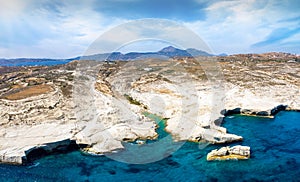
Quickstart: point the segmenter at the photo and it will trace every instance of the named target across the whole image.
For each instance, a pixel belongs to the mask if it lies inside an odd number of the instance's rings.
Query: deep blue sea
[[[5,61],[0,61],[0,66],[52,66],[56,65],[65,64],[71,61],[72,60],[42,60],[40,61],[7,61],[3,62]]]
[[[206,155],[210,150],[221,147],[223,145],[212,145],[200,150],[198,144],[187,142],[178,150],[170,156],[160,161],[153,163],[140,165],[129,164],[118,162],[104,156],[93,156],[84,154],[78,151],[62,154],[48,156],[35,161],[36,166],[20,166],[0,165],[0,181],[198,181],[293,181],[300,181],[300,112],[280,112],[274,119],[244,116],[236,115],[225,118],[223,125],[227,128],[229,132],[244,136],[244,141],[229,145],[243,144],[251,146],[251,159],[243,161],[222,161],[206,162]]]

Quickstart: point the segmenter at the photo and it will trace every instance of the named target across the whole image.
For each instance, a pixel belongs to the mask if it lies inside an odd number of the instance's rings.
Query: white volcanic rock
[[[131,97],[147,106],[149,112],[155,114],[164,118],[168,118],[166,130],[172,135],[174,140],[179,141],[185,140],[196,141],[200,141],[214,143],[222,143],[242,140],[243,137],[232,134],[227,134],[226,129],[215,125],[214,121],[218,120],[224,116],[220,112],[225,106],[220,103],[216,102],[215,96],[216,96],[218,89],[212,89],[211,83],[207,82],[197,82],[188,75],[170,76],[163,77],[152,73],[150,77],[142,73],[137,80],[131,83],[133,88],[127,92],[120,89],[123,87],[118,87],[118,92],[128,93]],[[125,77],[121,73],[119,78],[114,77],[115,80]],[[225,97],[224,93],[222,93],[221,97]],[[131,71],[126,72],[127,76]]]
[[[55,90],[49,93],[37,96],[35,96],[24,99],[12,101],[10,100],[0,99],[0,106],[2,106],[0,112],[0,125],[10,126],[26,124],[27,125],[38,125],[36,124],[51,122],[51,121],[68,122],[74,118],[74,113],[72,110],[74,106],[71,101],[67,101],[63,96],[61,92],[57,88]],[[46,118],[43,116],[47,116]]]
[[[25,152],[29,153],[33,149],[39,147],[46,147],[50,144],[52,149],[64,144],[67,140],[70,144],[70,139],[73,135],[72,131],[75,127],[74,121],[74,116],[72,110],[73,104],[65,99],[59,89],[54,89],[52,92],[15,101],[0,99],[0,123],[1,127],[0,132],[0,162],[6,163],[20,164],[27,161]],[[51,152],[50,150],[45,152]]]
[[[74,137],[78,144],[87,144],[88,146],[87,151],[99,154],[109,152],[123,148],[121,141],[131,141],[142,138],[143,139],[149,138],[149,139],[158,137],[155,131],[155,123],[141,114],[141,108],[135,105],[130,104],[125,98],[116,98],[94,89],[95,79],[92,77],[87,77],[84,81],[79,89],[81,93],[75,93],[75,101],[77,104],[77,128],[78,132]]]
[[[62,144],[58,141],[63,141],[67,140],[71,138],[73,134],[71,132],[74,127],[74,124],[45,123],[33,126],[29,126],[23,125],[7,127],[5,129],[1,129],[0,132],[1,137],[0,138],[0,162],[5,163],[22,164],[22,162],[26,162],[26,155],[25,153],[35,148],[46,146],[51,143],[55,143],[52,149]]]
[[[249,159],[250,157],[250,148],[249,146],[245,146],[237,145],[238,146],[228,147],[223,147],[218,150],[218,149],[213,150],[207,154],[207,159],[208,161],[219,160],[240,160]]]
[[[241,110],[249,110],[244,114],[253,113],[264,111],[269,114],[273,108],[279,105],[287,105],[289,109],[299,110],[300,106],[300,86],[299,82],[300,72],[300,68],[299,63],[288,63],[284,61],[265,61],[245,60],[242,59],[234,61],[226,62],[223,66],[223,72],[226,79],[225,87],[226,87],[225,109],[230,110],[237,108],[241,108]]]
[[[245,88],[234,84],[226,83],[226,91],[225,108],[228,110],[238,108],[251,110],[251,112],[256,112],[265,111],[269,113],[275,107],[279,105],[286,105],[292,109],[296,109],[300,108],[300,96],[299,87],[291,84],[287,85],[254,85],[254,88]]]

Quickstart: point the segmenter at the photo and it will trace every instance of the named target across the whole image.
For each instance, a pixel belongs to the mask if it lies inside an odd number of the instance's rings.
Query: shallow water
[[[104,156],[92,156],[83,154],[77,151],[66,154],[53,155],[45,157],[36,161],[34,166],[20,166],[0,165],[0,181],[88,181],[191,181],[254,181],[258,180],[271,181],[299,181],[300,173],[300,112],[280,112],[275,119],[242,116],[226,117],[223,125],[227,128],[229,132],[244,136],[244,141],[232,144],[231,145],[241,144],[251,146],[251,159],[244,161],[226,161],[206,162],[206,155],[210,150],[221,147],[223,145],[212,145],[200,150],[198,144],[187,142],[178,150],[170,156],[154,163],[140,165],[118,162]]]

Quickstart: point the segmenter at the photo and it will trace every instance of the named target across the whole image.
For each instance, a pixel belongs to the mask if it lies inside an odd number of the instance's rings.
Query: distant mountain
[[[225,53],[222,53],[217,56],[229,56]]]
[[[186,50],[188,53],[195,57],[198,56],[215,56],[204,51],[199,50],[192,48],[190,48]]]
[[[206,52],[191,48],[184,50],[176,48],[172,46],[168,46],[156,52],[131,52],[124,54],[120,52],[104,53],[72,58],[68,59],[58,59],[36,58],[28,58],[6,59],[0,59],[0,66],[37,66],[35,65],[42,66],[48,66],[52,65],[65,64],[71,61],[76,60],[86,60],[109,61],[122,60],[124,61],[142,59],[151,58],[166,59],[178,57],[185,57],[208,56],[215,56]]]
[[[123,60],[123,61],[143,59],[151,58],[155,58],[165,60],[171,58],[189,57],[208,56],[218,56],[223,58],[221,59],[229,58],[227,59],[240,58],[262,60],[287,60],[290,62],[300,62],[300,55],[293,54],[289,53],[279,52],[270,52],[257,54],[253,53],[228,55],[224,53],[217,55],[210,54],[204,51],[199,50],[191,48],[184,50],[176,48],[172,46],[168,46],[156,52],[131,52],[124,54],[120,52],[105,53],[86,56],[76,57],[68,59],[59,59],[37,58],[28,58],[6,59],[0,59],[0,66],[49,66],[54,65],[65,64],[74,60],[85,60],[108,61]]]
[[[177,57],[183,57],[204,56],[213,56],[213,55],[206,52],[195,49],[190,48],[190,49],[183,50],[176,48],[172,46],[169,46],[164,48],[157,52],[132,52],[124,54],[123,54],[119,52],[108,53],[91,55],[87,56],[82,56],[81,59],[84,60],[94,60],[103,61],[107,60],[109,61],[122,60],[126,61],[128,60],[132,60],[148,58],[156,58],[165,59]]]
[[[191,57],[192,55],[188,52],[186,51],[188,50],[182,50],[177,48],[171,47],[173,46],[170,46],[166,47],[156,53],[169,57]]]

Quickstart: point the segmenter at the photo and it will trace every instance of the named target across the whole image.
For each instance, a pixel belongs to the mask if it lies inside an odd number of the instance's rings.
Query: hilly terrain
[[[168,46],[159,51],[155,52],[131,52],[124,54],[120,52],[105,53],[92,55],[87,55],[66,59],[59,59],[37,58],[27,58],[5,59],[0,59],[0,66],[47,66],[60,64],[64,64],[74,60],[85,60],[108,61],[118,61],[116,60],[122,61],[142,59],[149,58],[154,58],[165,59],[177,57],[208,56],[214,56],[206,52],[195,49],[190,48],[186,50],[182,50],[171,46]]]

